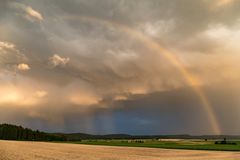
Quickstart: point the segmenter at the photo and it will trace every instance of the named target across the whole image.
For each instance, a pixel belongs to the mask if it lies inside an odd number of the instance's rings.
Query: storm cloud
[[[0,2],[0,122],[14,123],[41,130],[59,132],[118,133],[145,134],[212,134],[212,127],[199,98],[191,87],[197,86],[203,90],[210,103],[223,134],[239,134],[238,124],[240,111],[238,107],[240,103],[238,99],[240,85],[239,63],[240,17],[240,2],[235,0],[147,0],[99,0],[51,1],[47,0],[37,1],[32,0],[28,1],[22,0],[18,1],[6,0]],[[168,50],[196,80],[194,83],[189,84],[176,66],[161,53],[157,52],[143,40],[135,35],[143,35],[158,45]]]

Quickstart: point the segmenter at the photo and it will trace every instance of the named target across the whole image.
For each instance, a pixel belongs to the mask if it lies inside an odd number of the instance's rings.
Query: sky
[[[71,0],[67,1],[33,0],[0,0],[0,123],[10,123],[50,132],[64,132],[68,133],[79,132],[98,134],[124,133],[131,134],[191,134],[195,135],[208,134],[225,134],[240,135],[239,123],[240,119],[240,74],[239,70],[240,50],[240,1],[236,0],[106,0]]]

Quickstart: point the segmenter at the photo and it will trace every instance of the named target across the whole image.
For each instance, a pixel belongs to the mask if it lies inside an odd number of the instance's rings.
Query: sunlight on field
[[[18,159],[31,160],[65,160],[69,159],[74,160],[133,160],[156,160],[160,159],[169,160],[207,160],[211,159],[226,160],[234,160],[240,158],[240,153],[236,152],[227,152],[205,151],[177,150],[160,149],[146,148],[124,147],[97,146],[91,145],[72,144],[37,142],[31,142],[9,141],[0,141],[0,160],[14,160]]]

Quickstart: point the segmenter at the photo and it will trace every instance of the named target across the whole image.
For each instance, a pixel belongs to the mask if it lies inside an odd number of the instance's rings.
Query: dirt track
[[[143,148],[121,147],[95,146],[87,145],[54,143],[34,142],[27,142],[5,141],[0,141],[0,160],[216,160],[235,160],[240,159],[240,152],[225,152],[203,151],[175,150],[161,149]]]

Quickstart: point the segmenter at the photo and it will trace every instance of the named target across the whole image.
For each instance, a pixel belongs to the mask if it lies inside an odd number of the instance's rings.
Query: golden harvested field
[[[240,159],[240,152],[227,152],[205,151],[179,150],[160,149],[148,148],[120,147],[102,146],[87,145],[75,144],[53,143],[39,142],[31,142],[9,141],[0,141],[0,160],[235,160]]]

